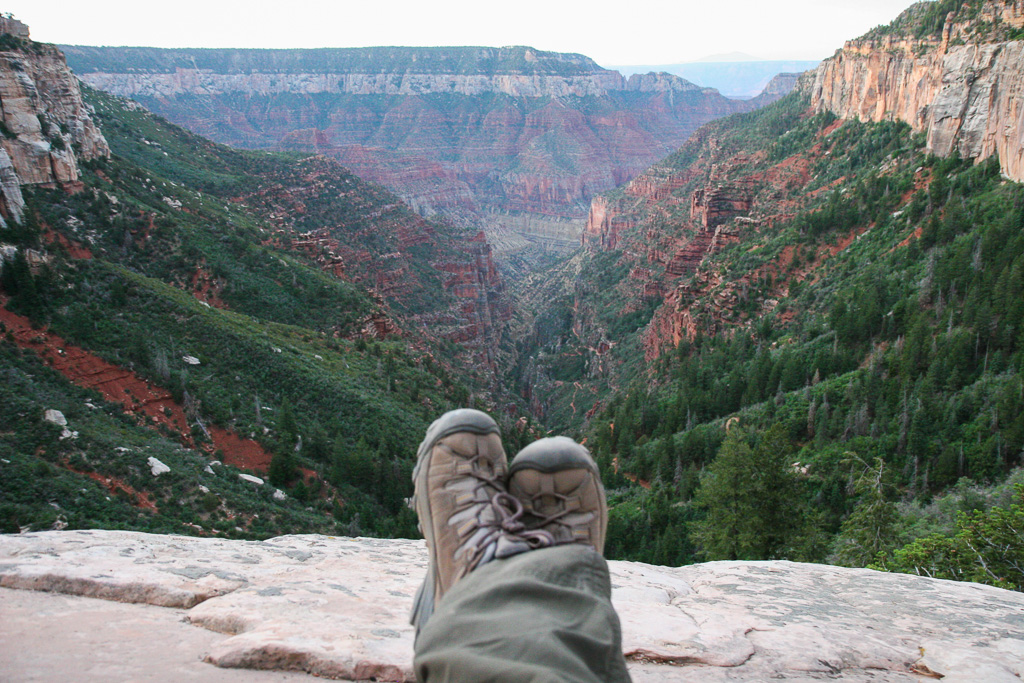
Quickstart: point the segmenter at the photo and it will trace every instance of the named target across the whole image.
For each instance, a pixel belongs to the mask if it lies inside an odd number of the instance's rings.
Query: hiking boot
[[[523,448],[514,459],[510,467],[508,491],[522,503],[525,510],[524,520],[528,528],[544,530],[551,534],[556,544],[580,543],[592,546],[597,552],[603,554],[607,522],[607,504],[597,465],[585,447],[566,437],[552,437],[539,440]]]
[[[522,522],[523,506],[506,491],[507,459],[502,446],[497,424],[486,414],[469,408],[447,412],[432,424],[418,450],[418,460],[413,473],[414,493],[411,506],[418,514],[420,529],[426,540],[429,556],[428,572],[415,597],[411,620],[418,632],[433,613],[435,605],[454,584],[479,566],[491,561],[552,544],[553,538],[544,531],[527,531]]]

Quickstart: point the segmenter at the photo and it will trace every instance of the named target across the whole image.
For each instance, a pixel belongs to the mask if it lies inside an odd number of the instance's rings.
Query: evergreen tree
[[[895,527],[898,515],[895,503],[890,500],[889,473],[882,458],[875,458],[873,464],[869,464],[852,453],[852,464],[861,468],[854,485],[854,492],[859,495],[860,499],[850,517],[844,521],[835,542],[835,563],[845,566],[858,567],[865,566],[881,552],[891,549],[895,545],[896,535]]]
[[[298,427],[294,412],[289,401],[284,399],[281,406],[281,414],[278,424],[278,429],[282,443],[289,447],[293,446],[298,438],[299,434]]]
[[[754,434],[736,427],[730,430],[715,459],[705,472],[695,498],[695,504],[706,511],[705,518],[691,526],[691,539],[700,549],[701,554],[708,560],[757,560],[779,558],[791,554],[804,528],[799,481],[791,468],[792,447],[786,437],[783,425],[777,424],[762,435]]]
[[[289,450],[283,450],[274,454],[271,460],[268,474],[270,483],[278,487],[287,487],[299,474],[297,463],[294,454]]]
[[[25,249],[19,249],[11,262],[3,264],[3,268],[0,274],[0,283],[5,291],[21,305],[31,310],[38,306],[40,302],[35,280],[25,254]]]

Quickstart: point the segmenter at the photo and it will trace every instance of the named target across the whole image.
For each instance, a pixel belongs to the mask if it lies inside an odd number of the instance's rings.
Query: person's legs
[[[417,636],[414,668],[418,681],[433,683],[467,682],[536,683],[620,683],[630,681],[622,653],[620,624],[610,599],[610,582],[606,561],[590,547],[574,544],[535,550],[481,566],[454,586],[437,607],[436,612]]]
[[[432,425],[420,449],[416,472],[414,502],[430,553],[430,569],[415,603],[412,620],[417,626],[414,666],[418,682],[430,683],[450,682],[629,682],[622,652],[619,621],[610,601],[610,582],[607,565],[599,551],[603,548],[607,509],[596,465],[585,448],[566,438],[543,439],[523,449],[508,471],[493,420],[478,411],[461,410],[448,413]]]

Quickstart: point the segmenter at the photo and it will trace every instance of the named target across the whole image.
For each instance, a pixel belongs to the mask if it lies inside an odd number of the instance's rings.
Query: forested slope
[[[592,416],[582,433],[610,477],[612,509],[610,543],[613,556],[672,564],[700,559],[786,558],[863,564],[932,530],[953,531],[956,507],[985,509],[995,495],[1008,510],[1013,489],[986,492],[970,483],[997,485],[1020,466],[1024,439],[1024,334],[1024,187],[1001,177],[997,158],[983,162],[930,156],[905,124],[845,122],[809,111],[806,95],[797,93],[763,110],[707,125],[680,151],[606,199],[588,229],[588,251],[578,258],[575,277],[551,278],[546,296],[565,312],[544,317],[526,354],[538,359],[529,369],[535,400],[568,426]],[[882,516],[865,516],[870,503],[884,503]]]
[[[489,393],[485,320],[498,335],[500,291],[488,293],[486,245],[450,226],[424,221],[383,189],[367,184],[327,159],[233,151],[177,128],[125,101],[91,92],[94,114],[114,153],[81,164],[80,184],[54,189],[24,185],[24,217],[0,229],[4,246],[3,303],[9,312],[3,327],[4,423],[19,428],[0,433],[2,456],[0,518],[4,532],[66,524],[75,528],[106,526],[251,536],[305,531],[415,535],[414,521],[405,504],[416,445],[430,421],[443,411]],[[273,486],[246,484],[223,468],[205,469],[211,457],[247,467]],[[62,411],[68,425],[55,426],[42,418],[48,408]],[[150,455],[171,468],[171,474],[150,474]],[[248,460],[231,451],[247,448]]]

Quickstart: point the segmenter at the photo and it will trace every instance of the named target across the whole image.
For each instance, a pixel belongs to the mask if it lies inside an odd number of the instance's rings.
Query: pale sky
[[[282,3],[259,0],[5,0],[0,8],[29,25],[34,40],[64,44],[175,47],[355,47],[381,45],[528,45],[539,49],[586,54],[602,65],[667,64],[694,60],[710,55],[740,51],[764,59],[820,59],[832,54],[844,41],[895,18],[913,0],[627,0],[622,2],[563,0],[523,0],[491,2],[484,0],[291,0]]]

